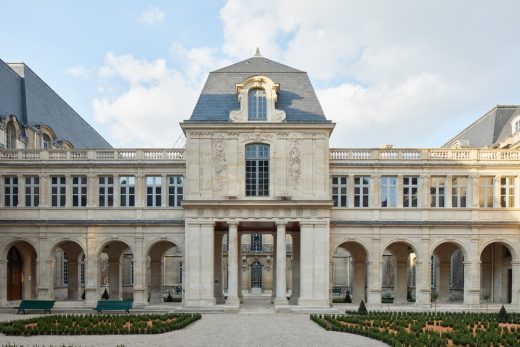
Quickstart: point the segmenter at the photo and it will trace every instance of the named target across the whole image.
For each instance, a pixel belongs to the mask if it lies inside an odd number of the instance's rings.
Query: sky
[[[115,147],[173,147],[182,133],[178,123],[189,118],[209,72],[253,56],[257,46],[265,57],[308,72],[327,118],[336,124],[330,143],[331,147],[378,147],[383,144],[392,144],[396,147],[439,147],[496,105],[520,104],[520,27],[518,20],[520,1],[415,0],[272,0],[122,1],[17,0],[2,3],[2,29],[0,33],[0,59],[9,62],[24,62]]]

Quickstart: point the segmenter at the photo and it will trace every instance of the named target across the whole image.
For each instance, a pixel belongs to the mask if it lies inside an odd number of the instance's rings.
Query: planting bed
[[[331,330],[356,334],[379,340],[393,346],[456,346],[497,347],[520,346],[520,314],[509,314],[503,323],[497,314],[456,313],[444,312],[438,313],[386,312],[371,312],[365,315],[361,315],[356,312],[348,312],[344,315],[311,315],[312,320],[327,330]]]
[[[0,332],[6,335],[87,335],[124,334],[156,334],[184,328],[191,323],[201,318],[201,314],[147,314],[139,315],[127,314],[125,315],[58,315],[46,316],[0,323]]]

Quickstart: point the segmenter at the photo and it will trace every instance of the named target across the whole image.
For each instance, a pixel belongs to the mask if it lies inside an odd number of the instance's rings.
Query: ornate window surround
[[[512,134],[514,134],[520,131],[520,115],[517,115],[511,122],[512,130]]]
[[[280,83],[275,83],[266,76],[256,75],[247,78],[242,83],[236,84],[236,90],[238,94],[238,99],[240,103],[240,110],[231,110],[229,117],[230,121],[235,123],[254,122],[283,122],[287,116],[283,110],[278,110],[274,107],[277,101],[277,93],[280,87]],[[260,121],[248,121],[248,97],[250,89],[265,89],[267,105],[267,119]]]

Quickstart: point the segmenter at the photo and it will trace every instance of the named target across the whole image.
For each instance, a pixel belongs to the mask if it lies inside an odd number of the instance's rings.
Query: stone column
[[[398,208],[402,208],[403,206],[403,175],[398,175],[397,178],[396,198],[396,207]]]
[[[144,253],[143,244],[142,227],[136,227],[135,247],[132,254],[134,269],[133,297],[135,307],[144,307],[147,303],[147,297],[145,296],[146,278],[146,268],[147,258]],[[161,300],[162,298],[162,283],[160,278],[159,280],[160,284],[159,288],[161,292]],[[159,278],[162,274],[159,268]]]
[[[382,253],[380,250],[379,227],[373,227],[372,232],[373,237],[371,241],[371,248],[367,256],[368,260],[367,269],[367,304],[372,307],[381,307],[382,275],[381,269],[382,265]]]
[[[407,261],[400,261],[398,257],[396,264],[396,272],[394,280],[395,281],[394,285],[395,291],[394,296],[395,294],[395,303],[407,303],[407,292],[408,280],[407,282],[408,274],[408,265]]]
[[[114,182],[113,187],[114,191],[113,198],[113,207],[119,207],[120,205],[120,180],[119,175],[113,175],[113,180]]]
[[[242,276],[243,272],[242,267],[242,249],[241,240],[242,238],[240,234],[239,234],[237,238],[237,250],[238,256],[237,254],[238,274],[238,289],[237,287],[238,296],[240,303],[244,303],[242,291],[243,285],[242,280],[243,280]]]
[[[501,176],[498,175],[494,177],[493,201],[493,207],[496,208],[500,207],[501,205],[500,201],[501,185]]]
[[[370,176],[369,187],[369,205],[367,205],[371,208],[377,208],[381,207],[380,196],[380,184],[381,176],[379,175],[372,175],[374,176]]]
[[[97,176],[93,174],[89,174],[87,177],[87,207],[94,207],[98,206],[97,185]]]
[[[449,208],[453,207],[452,206],[452,195],[453,183],[452,181],[453,177],[452,175],[448,175],[445,179],[445,202],[444,207]]]
[[[426,175],[421,175],[420,178],[419,182],[418,197],[418,207],[425,208],[426,208],[430,207],[431,203],[430,198],[430,192],[431,180],[430,176]]]
[[[99,288],[98,286],[100,282],[99,265],[99,257],[96,253],[96,227],[87,227],[87,248],[85,256],[85,271],[86,275],[85,282],[85,303],[90,306],[94,305],[100,299],[101,293],[99,293]]]
[[[72,202],[72,177],[71,175],[67,175],[65,176],[66,184],[66,197],[65,206],[69,208],[72,207],[73,203]]]
[[[272,285],[271,304],[272,302],[274,305],[276,294],[276,280],[277,260],[276,252],[277,246],[277,240],[276,235],[273,234],[273,246],[272,250],[273,250],[272,271],[272,277],[271,281]]]
[[[225,302],[223,292],[223,278],[222,273],[223,251],[223,234],[219,232],[215,234],[215,243],[214,266],[214,271],[215,275],[214,284],[214,293],[215,299],[217,304],[222,304]]]
[[[145,206],[146,195],[145,192],[145,181],[144,177],[142,173],[138,173],[135,177],[135,206],[137,207],[141,207]]]
[[[520,308],[520,261],[518,260],[514,260],[511,262],[512,268],[512,301],[511,303],[513,307]],[[1,271],[0,269],[0,273],[1,275]]]
[[[238,238],[238,223],[234,222],[228,223],[229,228],[229,232],[228,236],[229,240],[228,257],[228,296],[226,300],[226,305],[239,307],[238,286],[238,273],[239,269],[238,258],[238,249],[239,245]]]
[[[428,259],[427,253],[423,253],[416,258],[415,267],[416,265],[416,306],[426,307],[430,307],[431,297],[430,274],[431,265],[431,261],[429,257]]]
[[[293,247],[292,256],[292,292],[290,300],[290,304],[297,305],[300,294],[300,234],[296,232],[292,234],[292,243]]]
[[[365,258],[361,259],[353,258],[354,262],[353,263],[353,269],[352,294],[352,303],[357,304],[364,300],[365,294],[365,276],[366,278],[365,269]],[[346,266],[349,266],[348,262]]]
[[[24,177],[23,175],[19,175],[17,176],[18,182],[18,206],[20,207],[24,207],[26,206],[25,197],[25,182]]]
[[[160,260],[150,261],[150,268],[151,278],[150,285],[151,283],[150,294],[150,304],[157,304],[162,303],[163,299],[162,295],[161,266],[162,265]]]
[[[113,300],[117,300],[121,299],[120,294],[120,264],[119,259],[114,260],[111,254],[108,261],[109,283],[109,299]]]
[[[439,296],[438,300],[447,301],[449,301],[449,286],[450,270],[450,266],[449,257],[447,262],[446,263],[445,259],[441,259],[439,263]]]
[[[163,207],[167,207],[168,205],[168,191],[167,186],[168,188],[167,181],[167,175],[165,174],[164,173],[161,177],[161,193],[162,191],[161,198],[161,206]]]
[[[53,294],[51,297],[54,287],[53,265],[54,261],[50,254],[49,244],[45,235],[47,230],[42,227],[40,231],[39,246],[36,262],[36,273],[33,272],[33,268],[31,264],[27,264],[30,260],[32,264],[32,256],[28,259],[25,260],[27,265],[29,268],[24,267],[24,271],[30,269],[25,277],[28,283],[23,286],[31,289],[33,287],[33,283],[37,283],[37,299],[53,299]],[[31,294],[30,298],[35,298]],[[28,296],[24,297],[28,299]]]
[[[68,284],[67,282],[68,290],[68,298],[72,300],[78,300],[80,295],[79,292],[79,264],[77,260],[78,256],[77,254],[73,254],[71,258],[68,258]]]
[[[276,261],[277,265],[276,280],[276,290],[275,305],[287,305],[288,303],[286,295],[287,295],[286,284],[286,267],[287,263],[286,246],[286,236],[285,223],[276,223],[277,230],[276,239],[277,244],[276,247],[276,253],[277,257]]]
[[[470,179],[469,190],[469,196],[470,198],[467,204],[468,207],[477,208],[479,207],[479,193],[480,195],[479,186],[479,179],[478,175],[474,174],[473,174],[468,178]]]

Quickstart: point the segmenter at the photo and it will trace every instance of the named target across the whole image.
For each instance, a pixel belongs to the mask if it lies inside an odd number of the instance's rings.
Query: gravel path
[[[344,333],[326,331],[310,320],[309,315],[299,314],[204,314],[200,320],[181,330],[157,335],[105,335],[83,336],[45,336],[15,337],[0,335],[0,344],[13,343],[24,346],[57,346],[72,344],[76,346],[112,346],[123,345],[127,347],[134,346],[144,347],[161,346],[361,346],[366,347],[386,345],[378,341],[355,335]],[[8,314],[0,314],[0,321],[20,319],[20,315]]]

